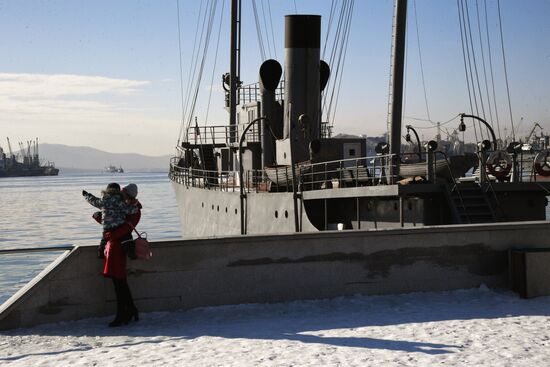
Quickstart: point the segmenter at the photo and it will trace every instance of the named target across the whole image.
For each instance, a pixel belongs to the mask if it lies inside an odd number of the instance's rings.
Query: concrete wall
[[[550,223],[546,222],[513,223],[428,227],[370,231],[339,231],[280,235],[235,237],[159,242],[153,244],[154,257],[149,261],[130,261],[129,282],[138,308],[142,311],[188,309],[200,306],[322,298],[358,294],[381,294],[420,291],[432,291],[476,287],[483,283],[493,287],[506,287],[508,283],[508,250],[512,248],[539,248],[550,247]],[[96,245],[78,247],[61,257],[24,288],[0,307],[0,329],[25,327],[37,324],[113,314],[115,307],[111,281],[100,276],[103,261],[96,259]]]

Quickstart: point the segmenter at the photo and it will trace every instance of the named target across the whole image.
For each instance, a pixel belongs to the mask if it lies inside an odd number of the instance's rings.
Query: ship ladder
[[[448,197],[451,208],[455,215],[454,221],[457,223],[492,223],[496,222],[496,218],[486,193],[477,183],[459,183],[450,188]]]

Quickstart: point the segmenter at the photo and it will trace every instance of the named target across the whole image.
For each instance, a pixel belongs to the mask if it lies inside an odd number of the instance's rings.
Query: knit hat
[[[136,184],[130,183],[123,188],[123,190],[126,194],[132,198],[136,198],[138,193],[138,189]]]
[[[107,191],[120,191],[120,185],[118,183],[112,182],[107,185]]]

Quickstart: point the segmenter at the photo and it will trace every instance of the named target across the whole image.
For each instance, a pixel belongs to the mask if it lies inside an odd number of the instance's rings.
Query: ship
[[[124,173],[124,171],[122,167],[121,166],[117,167],[113,165],[108,165],[110,166],[105,167],[105,172],[108,173]]]
[[[230,71],[222,77],[226,98],[226,108],[229,112],[229,124],[220,126],[188,124],[171,160],[169,175],[176,197],[184,237],[195,237],[366,229],[389,229],[403,227],[544,220],[550,185],[536,178],[550,175],[548,149],[538,153],[536,163],[540,169],[528,178],[521,172],[522,154],[513,141],[505,148],[495,137],[490,123],[481,116],[457,111],[460,124],[455,128],[462,133],[466,128],[466,121],[492,131],[492,138],[474,142],[475,152],[448,156],[434,139],[420,146],[413,161],[402,149],[402,110],[407,0],[395,0],[387,139],[377,144],[374,154],[367,155],[366,139],[360,138],[339,139],[331,137],[331,132],[321,113],[322,96],[331,74],[331,67],[320,58],[321,32],[321,16],[293,14],[285,17],[285,55],[284,68],[275,60],[266,60],[259,67],[259,81],[244,86],[240,79],[240,1],[231,0],[231,40]],[[467,174],[477,168],[478,175]]]
[[[37,176],[57,176],[59,172],[54,163],[49,161],[41,163],[38,152],[38,139],[31,141],[27,141],[27,148],[20,141],[19,145],[20,149],[18,153],[14,153],[12,150],[9,138],[7,138],[8,152],[4,152],[4,148],[0,147],[0,177],[14,177]]]

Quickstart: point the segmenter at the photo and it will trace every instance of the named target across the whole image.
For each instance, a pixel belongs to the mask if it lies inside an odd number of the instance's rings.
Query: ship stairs
[[[482,186],[475,182],[468,183],[464,183],[456,184],[449,188],[448,193],[448,200],[452,210],[454,213],[454,222],[457,223],[469,224],[474,223],[493,223],[497,221],[496,217],[487,193]]]

